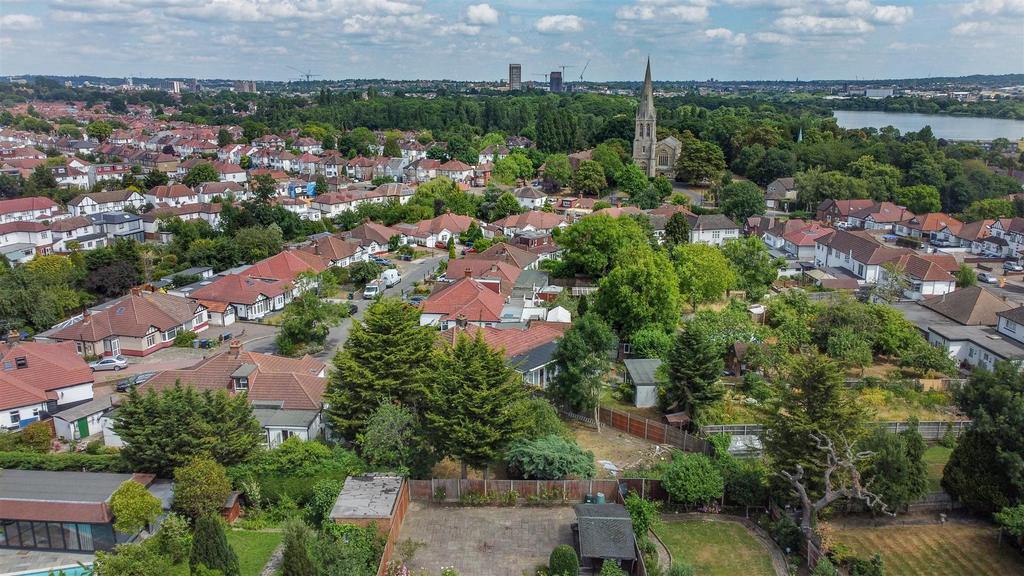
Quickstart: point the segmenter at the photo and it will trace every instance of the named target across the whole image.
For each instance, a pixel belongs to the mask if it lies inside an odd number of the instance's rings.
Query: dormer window
[[[15,365],[17,369],[27,368],[27,358],[23,356],[21,357],[15,357]]]
[[[232,388],[235,392],[246,391],[249,389],[249,381],[251,376],[255,371],[257,367],[253,364],[249,363],[241,364],[231,375],[232,383]]]
[[[233,386],[236,391],[241,391],[248,390],[248,384],[249,382],[247,377],[233,378]]]

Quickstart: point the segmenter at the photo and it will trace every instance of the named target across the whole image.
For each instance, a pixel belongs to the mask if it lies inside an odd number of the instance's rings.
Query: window
[[[658,162],[660,166],[668,166],[669,164],[669,158],[668,154],[664,153],[663,153],[659,155],[659,159]]]
[[[248,390],[248,377],[240,377],[234,379],[234,388],[236,391],[241,390]]]
[[[27,361],[26,357],[22,356],[23,357],[16,357],[15,360],[15,364],[16,368],[21,369],[26,368],[27,366]]]
[[[712,232],[712,238],[716,240],[721,238],[721,233],[719,230],[715,230],[713,231]]]
[[[146,339],[146,348],[149,348],[155,345],[155,340],[156,334],[154,333],[149,335],[148,335]]]
[[[77,353],[82,354],[84,351],[83,343],[81,342],[76,342],[76,349]]]
[[[1005,330],[1008,332],[1015,333],[1017,324],[1013,321],[1007,319],[1005,323]]]
[[[16,410],[9,411],[9,417],[12,424],[16,424],[20,423],[21,418],[20,417],[20,411]]]

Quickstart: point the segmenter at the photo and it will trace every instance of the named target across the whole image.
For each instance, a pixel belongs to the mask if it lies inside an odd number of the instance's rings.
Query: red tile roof
[[[288,280],[256,278],[237,274],[226,275],[215,281],[192,292],[189,296],[199,300],[211,309],[219,312],[223,310],[224,303],[252,305],[262,296],[270,298],[283,294],[291,286]]]
[[[20,342],[0,344],[0,406],[9,407],[22,406],[37,402],[41,398],[54,398],[53,391],[72,386],[93,382],[92,371],[76,350],[74,342],[50,343]],[[26,366],[18,369],[18,361],[23,357]],[[15,405],[10,404],[13,400],[20,403]]]
[[[174,184],[172,185],[167,185],[157,186],[151,189],[148,194],[157,198],[180,198],[195,195],[195,192],[190,188],[183,184]]]
[[[291,282],[302,272],[320,273],[327,269],[330,263],[322,257],[310,253],[297,250],[287,250],[258,262],[243,272],[242,276],[275,279]]]
[[[475,337],[478,332],[482,334],[484,339],[492,349],[503,350],[506,358],[517,356],[561,338],[570,324],[548,323],[532,323],[525,329],[513,328],[503,329],[488,327],[469,326],[465,328],[453,328],[440,333],[442,338],[450,344],[454,344],[459,333],[464,333],[471,337]]]
[[[470,278],[463,277],[450,285],[432,294],[422,305],[422,312],[426,314],[442,314],[441,321],[463,319],[473,322],[499,322],[504,304],[504,297],[492,290],[482,283]]]
[[[194,318],[201,306],[193,300],[163,293],[149,293],[129,294],[115,301],[106,308],[91,313],[81,321],[72,324],[50,335],[51,339],[96,342],[112,336],[145,337],[153,326],[162,332],[184,324]]]
[[[312,245],[301,248],[302,251],[335,261],[343,260],[356,254],[360,247],[358,241],[345,239],[332,235],[315,240]]]
[[[4,200],[0,200],[0,214],[6,214],[26,211],[43,210],[49,210],[58,207],[52,200],[46,197],[35,196]]]

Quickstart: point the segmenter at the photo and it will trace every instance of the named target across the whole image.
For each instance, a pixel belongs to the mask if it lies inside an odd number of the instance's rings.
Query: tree
[[[871,155],[865,155],[850,164],[848,171],[850,175],[864,181],[873,199],[877,201],[886,201],[896,199],[899,204],[898,195],[898,190],[901,177],[901,172],[897,167],[876,161]],[[921,213],[916,210],[911,209],[912,212]]]
[[[327,413],[334,429],[345,438],[355,439],[357,433],[363,430],[367,418],[379,407],[381,398],[390,398],[414,410],[424,405],[430,376],[428,370],[437,337],[433,329],[419,325],[419,309],[395,299],[385,298],[372,304],[366,311],[362,321],[354,320],[345,346],[335,355],[325,395],[328,406]]]
[[[647,244],[648,240],[644,231],[635,220],[628,218],[614,218],[606,214],[599,214],[582,219],[567,228],[557,237],[556,241],[563,251],[561,271],[563,275],[584,274],[597,278],[603,277],[629,254],[633,253]]]
[[[279,353],[286,356],[296,356],[300,350],[305,352],[321,350],[324,346],[331,327],[338,325],[347,312],[343,305],[329,302],[320,298],[316,291],[309,290],[294,298],[281,315],[281,329],[276,339],[277,348]]]
[[[170,511],[161,523],[160,528],[155,537],[155,542],[161,553],[169,557],[174,564],[179,564],[188,558],[190,554],[192,541],[192,532],[188,520],[182,516]]]
[[[169,181],[168,175],[164,172],[154,169],[147,173],[143,181],[143,185],[148,191],[157,186],[167,185]]]
[[[175,572],[169,557],[161,554],[157,548],[144,542],[118,544],[112,552],[106,551],[97,551],[95,561],[91,568],[94,576],[164,576]]]
[[[623,172],[625,165],[623,159],[625,150],[614,144],[606,142],[598,145],[592,150],[591,159],[602,166],[604,173],[607,182],[621,184],[618,178]],[[646,177],[641,169],[640,173],[646,183]]]
[[[571,545],[562,544],[555,547],[550,554],[547,574],[554,576],[558,576],[575,575],[579,573],[579,561],[576,551]]]
[[[1018,504],[1017,506],[1011,507],[1004,507],[1001,511],[994,514],[995,519],[1000,526],[1014,536],[1018,538],[1024,537],[1024,504]]]
[[[975,270],[966,264],[961,264],[958,270],[954,273],[957,288],[962,288],[974,286],[977,284],[977,276]]]
[[[816,353],[797,355],[786,374],[779,398],[766,407],[767,423],[765,433],[762,437],[766,453],[776,469],[793,470],[800,466],[810,474],[810,478],[820,478],[824,470],[820,457],[822,453],[821,438],[854,444],[863,435],[868,417],[866,410],[846,388],[842,372],[834,360]],[[812,490],[820,487],[814,483]]]
[[[383,156],[393,158],[402,156],[401,150],[399,146],[399,140],[401,137],[401,133],[397,131],[389,131],[385,133],[385,138],[383,150]]]
[[[700,453],[693,453],[675,452],[664,472],[662,485],[670,497],[675,501],[686,504],[705,504],[721,499],[724,493],[724,481],[719,471],[707,455]]]
[[[664,176],[656,176],[652,182],[652,188],[655,196],[659,204],[665,201],[673,192],[673,186],[670,180]]]
[[[990,198],[972,202],[963,212],[962,216],[963,222],[973,222],[978,220],[991,219],[1016,216],[1017,212],[1013,202],[1004,198]]]
[[[714,182],[720,179],[726,168],[725,156],[721,148],[713,142],[705,142],[698,139],[688,132],[683,134],[681,141],[682,145],[676,167],[676,175],[679,180],[694,183]]]
[[[593,411],[596,420],[600,392],[603,385],[602,378],[610,366],[608,354],[616,348],[616,338],[610,327],[596,313],[589,313],[577,319],[560,340],[553,359],[558,367],[558,374],[548,388],[548,394],[556,404],[560,404],[572,410],[586,413]]]
[[[283,249],[284,239],[281,228],[275,223],[265,227],[261,226],[253,226],[240,229],[234,234],[234,241],[235,249],[242,260],[247,263],[253,263],[279,253]]]
[[[680,307],[679,284],[673,272],[671,262],[663,253],[645,249],[636,252],[612,269],[608,275],[601,279],[594,303],[594,310],[608,321],[615,331],[624,339],[628,339],[634,332],[648,325],[655,325],[671,331],[678,323]]]
[[[458,459],[463,465],[463,478],[467,478],[467,467],[485,469],[513,441],[520,437],[526,423],[513,408],[527,397],[527,392],[514,368],[506,363],[502,351],[490,349],[480,332],[471,338],[464,333],[459,334],[454,345],[444,347],[435,354],[426,421],[434,434],[434,443],[440,453]]]
[[[101,142],[105,142],[111,135],[113,131],[113,127],[109,122],[102,120],[98,120],[89,123],[86,127],[86,134],[91,138],[93,138]]]
[[[283,576],[316,576],[317,572],[308,552],[310,531],[303,523],[293,520],[284,525],[284,549],[281,567]]]
[[[320,530],[314,544],[314,558],[317,565],[319,574],[330,575],[361,576],[373,576],[377,574],[378,565],[386,542],[380,535],[376,526],[359,527],[349,524],[341,524],[327,523]]]
[[[895,192],[894,199],[897,204],[904,206],[910,211],[917,214],[922,214],[941,211],[942,206],[938,189],[932,186],[924,185],[916,185],[898,188]]]
[[[268,203],[271,199],[277,195],[277,184],[273,177],[269,174],[260,174],[253,176],[250,180],[250,185],[255,201],[259,203]]]
[[[552,480],[574,477],[579,478],[590,478],[596,473],[593,453],[582,449],[574,442],[557,435],[549,435],[544,437],[517,440],[508,447],[506,458],[510,473],[523,479]]]
[[[678,335],[666,365],[664,383],[659,388],[660,403],[666,410],[685,411],[689,413],[692,421],[700,421],[700,411],[719,400],[724,395],[724,389],[718,383],[724,367],[724,363],[721,355],[710,341],[694,330],[684,329]]]
[[[826,345],[827,354],[844,366],[852,368],[862,368],[870,363],[873,359],[871,345],[866,336],[849,327],[844,326],[835,329],[829,334]]]
[[[240,576],[238,557],[228,544],[222,523],[219,517],[207,515],[197,519],[195,533],[190,558],[190,568],[194,573],[201,566],[219,571],[225,576]]]
[[[508,216],[522,213],[524,210],[514,195],[509,192],[504,192],[499,196],[490,212],[490,221],[493,222],[499,220]]]
[[[639,358],[652,358],[667,359],[673,346],[674,340],[671,331],[666,331],[661,325],[646,325],[633,333],[630,338],[630,346],[633,355]]]
[[[572,178],[572,170],[570,162],[566,154],[552,154],[547,157],[544,166],[544,176],[545,180],[560,189],[569,184]]]
[[[735,277],[729,262],[721,250],[715,246],[704,244],[686,244],[674,246],[672,257],[679,283],[679,292],[690,304],[695,312],[698,304],[717,301],[734,285]]]
[[[217,143],[218,147],[223,147],[234,143],[234,140],[229,131],[225,128],[219,128],[217,135]]]
[[[361,454],[375,470],[392,470],[407,475],[411,473],[417,477],[427,473],[435,461],[432,448],[422,431],[423,427],[417,414],[406,407],[390,402],[382,402],[367,420],[364,431],[357,436]]]
[[[745,291],[748,299],[752,301],[760,300],[766,293],[778,276],[778,269],[786,263],[780,259],[772,257],[763,241],[755,236],[727,241],[721,251],[731,264],[736,280],[735,288]]]
[[[219,174],[212,164],[204,162],[192,167],[188,172],[182,181],[187,186],[194,188],[203,183],[210,182],[217,182],[219,179]]]
[[[765,213],[765,195],[757,185],[748,181],[736,181],[723,186],[718,195],[719,206],[724,214],[736,221],[741,222],[754,215]]]
[[[583,160],[572,177],[572,187],[574,191],[579,194],[587,194],[597,196],[608,187],[603,168],[600,164],[592,160]]]
[[[838,570],[835,567],[831,561],[827,556],[822,556],[811,573],[811,576],[839,576]]]
[[[350,280],[357,286],[365,285],[377,279],[383,271],[383,267],[375,262],[369,261],[363,261],[352,264],[349,268],[350,276]]]
[[[898,509],[923,497],[928,493],[928,470],[922,458],[927,447],[923,438],[919,432],[915,420],[908,429],[895,434],[878,427],[859,444],[860,449],[869,451],[874,454],[863,471],[864,482],[891,508]]]
[[[247,460],[262,442],[264,435],[245,394],[230,396],[224,390],[199,392],[194,388],[178,384],[173,387],[157,392],[151,388],[142,394],[133,386],[114,417],[114,430],[125,443],[120,453],[134,470],[169,476],[174,469],[191,461],[194,457],[207,454],[225,465],[233,465]]]
[[[616,180],[621,191],[628,194],[632,203],[643,209],[651,209],[657,207],[660,203],[651,183],[642,169],[633,163],[622,167],[616,176]]]
[[[112,494],[110,498],[110,508],[115,520],[114,525],[115,530],[124,534],[135,535],[155,521],[162,511],[161,501],[150,493],[142,484],[133,480],[129,480],[122,483]]]
[[[174,470],[175,485],[173,505],[174,509],[193,519],[211,515],[218,515],[231,492],[231,484],[226,475],[225,467],[207,457],[197,457],[189,463]]]
[[[815,206],[823,200],[828,199],[844,200],[868,197],[867,185],[864,181],[847,175],[837,171],[825,171],[819,166],[795,173],[794,177],[799,202],[809,210],[814,210]]]
[[[667,249],[671,252],[675,246],[689,243],[690,237],[690,227],[686,212],[679,211],[672,214],[669,218],[666,224],[664,242]]]
[[[315,182],[315,186],[314,191],[317,196],[321,196],[329,192],[329,187],[325,176],[321,175],[318,175]]]
[[[330,514],[339,493],[344,485],[343,481],[329,478],[325,478],[315,482],[312,487],[311,495],[306,505],[306,516],[308,524],[315,527],[321,527],[330,520]]]
[[[508,185],[514,185],[520,180],[526,181],[533,177],[534,171],[534,167],[532,161],[523,154],[519,153],[512,153],[505,157],[497,160],[494,164],[493,177],[497,182]]]

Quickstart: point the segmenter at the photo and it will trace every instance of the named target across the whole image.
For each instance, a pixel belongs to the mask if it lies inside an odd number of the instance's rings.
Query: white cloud
[[[522,45],[522,41],[519,37],[515,36],[509,36],[506,41],[508,45],[516,45],[514,46]]]
[[[973,0],[962,7],[960,11],[964,16],[984,15],[995,16],[999,15],[1014,16],[1024,15],[1024,0]]]
[[[704,36],[712,40],[720,41],[733,46],[744,46],[747,42],[747,36],[743,33],[735,33],[731,30],[724,28],[705,29]]]
[[[640,0],[634,4],[620,7],[616,12],[616,17],[621,20],[636,21],[673,20],[688,23],[694,23],[706,20],[708,16],[708,9],[705,3],[683,3],[666,0]]]
[[[909,21],[913,14],[913,8],[908,6],[884,5],[874,5],[870,0],[850,0],[843,6],[843,10],[848,15],[862,17],[876,23],[886,25],[898,25]]]
[[[584,23],[581,17],[574,15],[549,15],[542,17],[536,21],[535,28],[538,32],[545,33],[573,33],[580,32],[583,28]]]
[[[961,36],[972,36],[991,33],[996,31],[996,27],[987,22],[971,21],[966,21],[960,23],[953,27],[951,31],[954,35]]]
[[[766,44],[787,45],[791,45],[795,43],[795,41],[791,36],[774,32],[759,32],[752,35],[755,41]]]
[[[498,12],[488,4],[484,3],[483,4],[471,5],[467,7],[465,16],[468,23],[477,25],[488,24],[496,24],[500,18]]]
[[[859,17],[826,17],[806,14],[799,16],[783,16],[775,21],[776,28],[808,35],[846,35],[861,34],[872,31],[874,28],[870,23]]]
[[[8,14],[0,16],[0,29],[9,30],[33,30],[40,28],[40,22],[38,18],[34,16],[26,14]]]
[[[465,35],[474,36],[479,34],[481,30],[480,26],[468,24],[461,22],[443,25],[436,30],[436,34],[443,36],[454,35]]]

